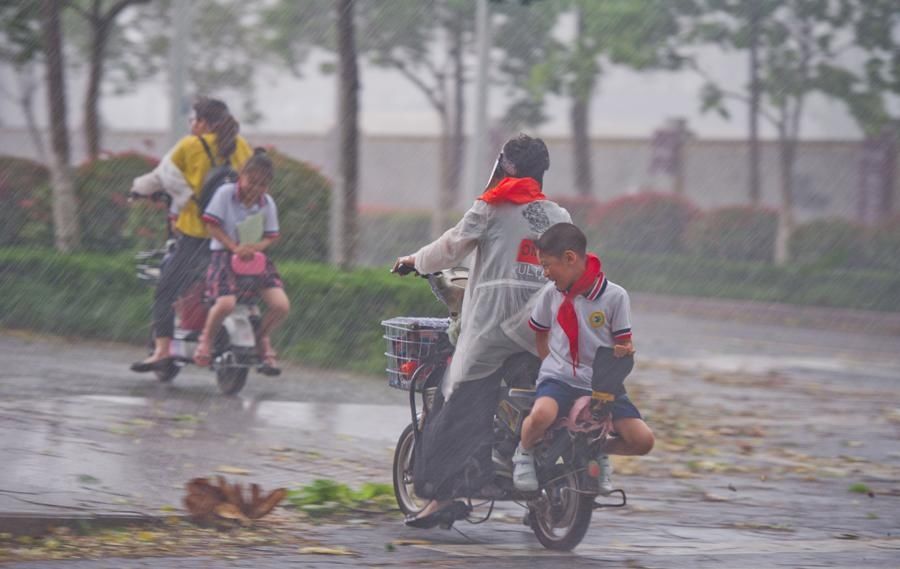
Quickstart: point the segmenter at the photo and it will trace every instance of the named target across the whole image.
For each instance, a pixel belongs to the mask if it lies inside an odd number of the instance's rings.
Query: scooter
[[[225,319],[212,344],[210,368],[215,372],[219,390],[226,395],[234,395],[240,392],[245,385],[251,368],[262,370],[257,341],[261,318],[256,291],[253,286],[253,277],[239,277],[238,284],[243,292],[239,295],[236,307]],[[206,267],[198,267],[189,285],[175,303],[175,329],[170,349],[172,358],[167,366],[153,371],[161,383],[171,383],[185,365],[193,364],[194,356],[209,308],[204,298],[204,284],[203,277]],[[145,283],[154,286],[158,283],[162,268],[174,251],[175,241],[171,236],[162,248],[138,252],[135,256],[137,278]],[[151,199],[162,199],[155,196]]]
[[[523,422],[534,403],[537,372],[533,355],[524,353],[512,357],[506,362],[500,401],[494,417],[494,456],[495,476],[490,495],[469,497],[467,522],[480,523],[490,518],[495,501],[513,501],[526,508],[523,524],[530,527],[543,547],[554,550],[571,550],[581,542],[588,529],[594,509],[624,507],[628,501],[624,490],[616,489],[601,498],[599,456],[608,437],[612,436],[610,412],[602,405],[591,404],[590,395],[576,402],[570,415],[557,421],[534,450],[539,486],[536,492],[521,492],[514,487],[512,479],[512,457],[519,440]],[[452,338],[447,332],[452,322],[459,317],[467,276],[467,270],[456,268],[421,277],[427,278],[435,295],[450,310],[451,318],[428,318],[398,317],[383,322],[387,347],[389,386],[409,391],[411,421],[401,434],[396,445],[393,464],[393,488],[400,510],[407,516],[415,516],[428,502],[416,496],[413,481],[414,446],[421,443],[421,433],[454,350]],[[480,506],[488,511],[479,519],[473,513]],[[627,375],[631,367],[616,372]],[[401,266],[399,272],[415,272]],[[416,402],[417,395],[421,395],[421,406]],[[448,530],[452,522],[441,526]],[[472,504],[473,498],[482,504]]]

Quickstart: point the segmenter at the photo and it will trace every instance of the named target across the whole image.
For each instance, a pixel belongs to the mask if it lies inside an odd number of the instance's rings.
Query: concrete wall
[[[434,201],[439,177],[438,142],[435,138],[392,136],[364,136],[361,147],[361,203],[366,207],[428,209]],[[800,220],[829,216],[856,217],[861,143],[853,141],[811,141],[800,144],[795,180],[797,213]],[[686,195],[703,208],[746,203],[747,168],[746,145],[740,141],[717,140],[694,140],[688,144],[686,151],[685,182]],[[649,139],[595,139],[592,146],[595,197],[607,199],[646,187],[670,187],[671,181],[648,175],[651,147]],[[251,133],[246,136],[256,145],[271,145],[290,155],[316,165],[327,175],[334,178],[338,164],[334,141],[323,135],[272,135],[264,133]],[[568,139],[547,139],[551,154],[551,168],[545,180],[546,193],[552,197],[574,195],[572,157]],[[166,135],[162,132],[134,132],[112,131],[105,134],[104,147],[113,152],[134,150],[160,157],[166,149]],[[765,142],[762,149],[763,169],[763,199],[766,204],[776,206],[778,202],[778,152],[775,142]],[[37,154],[28,133],[21,129],[0,128],[0,154],[35,158]],[[466,208],[480,191],[469,183],[468,171],[463,173],[464,188],[459,199],[460,208]],[[486,181],[495,150],[479,159],[477,181]],[[82,137],[76,135],[72,137],[74,159],[77,164],[84,156]]]

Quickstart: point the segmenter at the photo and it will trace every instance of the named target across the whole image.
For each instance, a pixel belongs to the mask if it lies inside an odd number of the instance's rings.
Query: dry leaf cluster
[[[194,478],[186,484],[187,494],[184,499],[184,504],[194,521],[201,523],[214,523],[224,520],[234,520],[247,525],[269,513],[286,495],[286,489],[279,488],[265,495],[258,484],[250,484],[250,498],[245,498],[241,483],[228,483],[223,476],[217,476],[215,485],[206,478]]]

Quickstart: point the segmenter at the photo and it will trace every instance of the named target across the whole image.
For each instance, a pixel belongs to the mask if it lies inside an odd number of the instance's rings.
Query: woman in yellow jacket
[[[154,340],[154,352],[146,359],[132,364],[131,369],[137,373],[164,369],[171,362],[170,346],[174,330],[174,303],[183,290],[201,276],[209,261],[210,253],[209,237],[198,202],[205,177],[213,166],[205,146],[209,148],[218,165],[228,160],[237,172],[254,152],[247,141],[238,135],[240,124],[232,117],[224,101],[208,98],[200,98],[193,104],[190,119],[191,135],[184,137],[163,159],[153,174],[166,192],[173,196],[174,226],[178,235],[173,254],[163,267],[155,292],[152,309]]]

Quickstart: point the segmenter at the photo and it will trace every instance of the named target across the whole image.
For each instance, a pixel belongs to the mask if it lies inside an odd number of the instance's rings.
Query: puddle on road
[[[138,397],[92,395],[65,399],[75,405],[80,405],[84,402],[103,403],[134,408],[160,409],[177,414],[204,413],[204,422],[228,424],[255,427],[275,427],[295,430],[323,432],[340,436],[389,441],[394,442],[410,420],[409,408],[404,406],[386,405],[316,403],[306,402],[262,401],[237,398],[206,398],[196,401],[180,399],[154,399]]]
[[[390,466],[389,450],[409,421],[409,408],[398,406],[269,401],[235,398],[164,398],[92,395],[52,399],[0,402],[0,482],[0,510],[21,511],[63,508],[82,508],[112,510],[146,507],[156,508],[179,503],[185,479],[214,472],[225,465],[242,469],[265,486],[289,486],[310,478],[345,476],[383,481]],[[358,458],[382,472],[349,470],[339,461]]]

